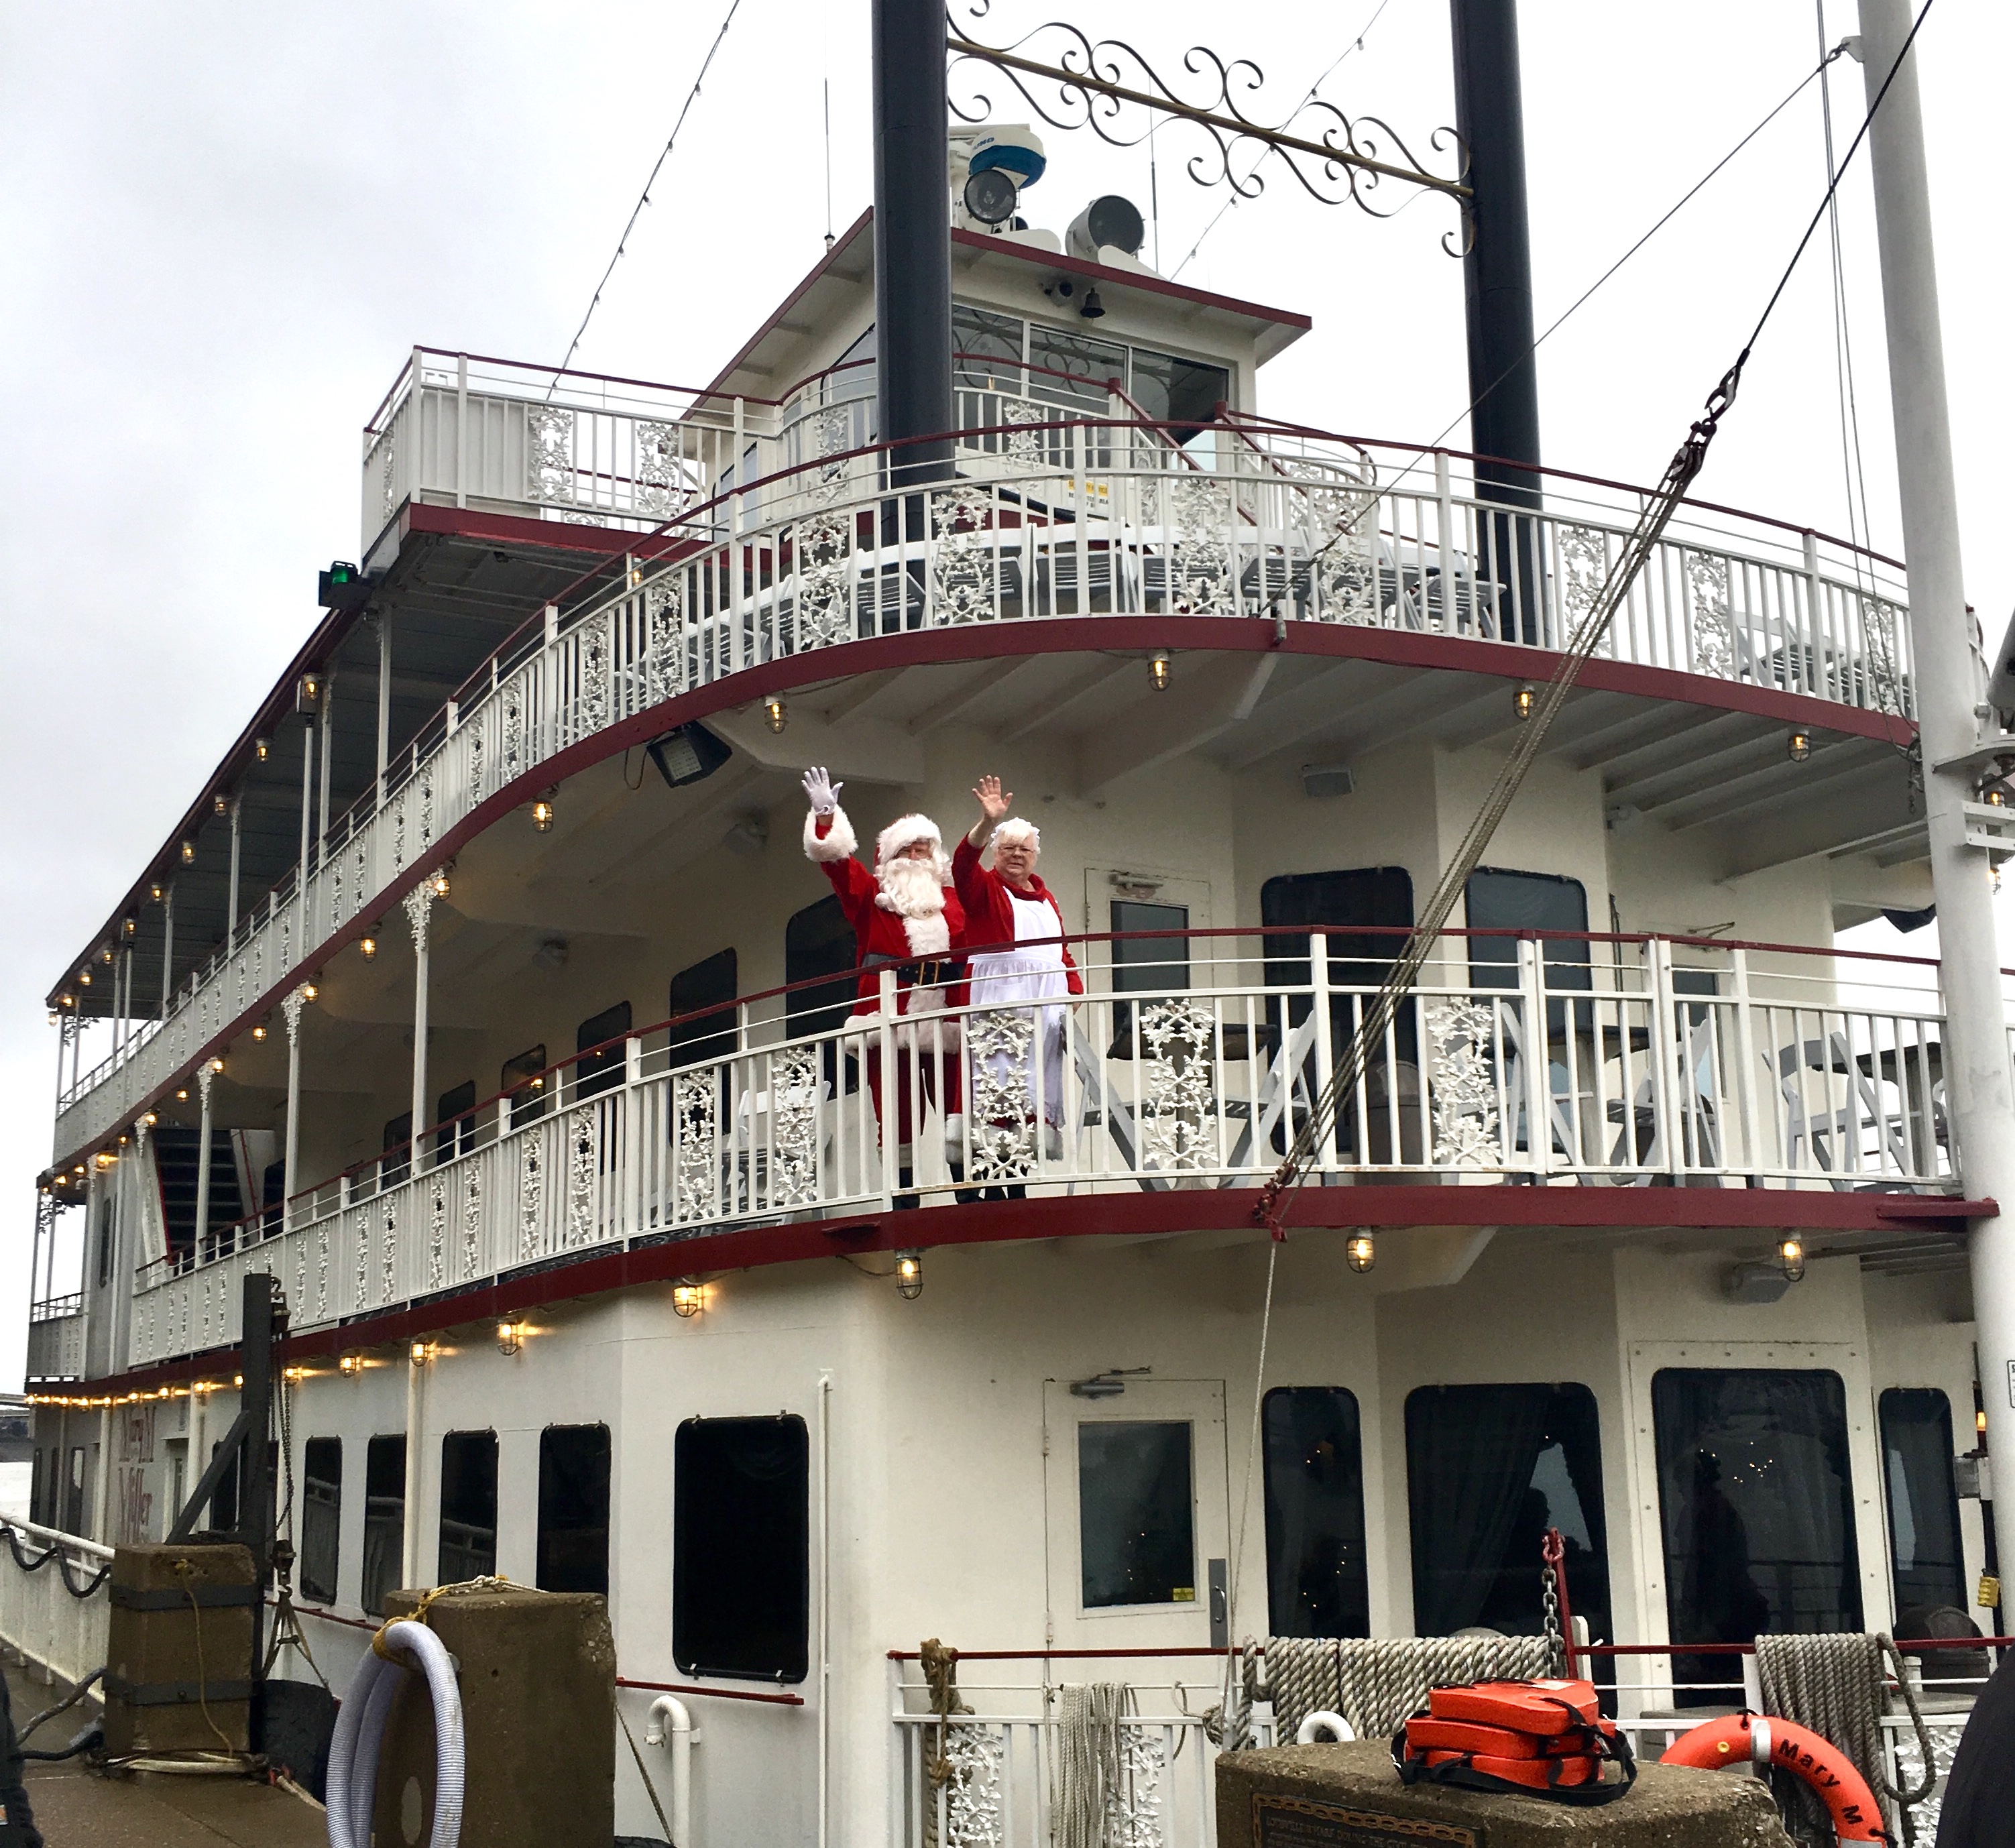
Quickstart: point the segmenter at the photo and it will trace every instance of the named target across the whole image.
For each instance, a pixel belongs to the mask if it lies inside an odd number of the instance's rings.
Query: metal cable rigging
[[[1704,463],[1722,418],[1734,402],[1744,370],[1812,237],[1832,205],[1837,191],[1934,2],[1925,0],[1880,89],[1735,361],[1716,385],[1619,553],[1543,689],[1510,756],[1410,931],[1402,953],[1335,1060],[1331,1076],[1296,1132],[1284,1158],[1263,1190],[1255,1217],[1277,1239],[1281,1236],[1285,1198],[1298,1190],[1333,1129],[1340,1100],[1356,1093],[1375,1049],[1382,1050],[1386,1038],[1502,820],[1520,789],[1585,665],[1608,633],[1611,622]]]

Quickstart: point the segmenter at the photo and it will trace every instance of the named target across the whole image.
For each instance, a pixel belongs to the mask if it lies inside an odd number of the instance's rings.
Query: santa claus
[[[1021,1008],[1035,1021],[1025,1060],[1004,1050],[990,1052],[973,1074],[975,1110],[993,1129],[1011,1132],[1007,1143],[990,1137],[1000,1157],[987,1165],[1024,1172],[1033,1168],[1033,1151],[1016,1158],[1022,1126],[1040,1114],[1054,1140],[1063,1120],[1063,1057],[1066,1015],[1064,1006],[1023,1007],[1083,994],[1083,982],[1064,941],[1064,919],[1057,900],[1035,870],[1040,851],[1040,830],[1024,819],[1007,819],[1014,798],[990,774],[975,788],[981,817],[959,843],[953,859],[954,880],[965,913],[970,999],[973,1007]],[[1021,1109],[1005,1114],[1000,1107],[1011,1099]],[[982,857],[990,845],[994,863],[990,868]],[[1011,1197],[1023,1192],[1018,1183],[1005,1190]]]
[[[810,806],[803,836],[806,855],[824,870],[857,935],[859,975],[853,1020],[879,1014],[882,971],[893,969],[898,1016],[895,1121],[892,1132],[884,1107],[885,1082],[879,1045],[871,1037],[864,1061],[878,1121],[898,1150],[900,1189],[913,1188],[912,1143],[925,1109],[942,1098],[946,1146],[957,1179],[964,1138],[957,1021],[938,1016],[963,1000],[953,946],[964,935],[965,920],[936,824],[921,814],[905,815],[883,830],[877,840],[872,874],[856,858],[857,836],[837,798],[842,788],[815,766],[802,780]]]

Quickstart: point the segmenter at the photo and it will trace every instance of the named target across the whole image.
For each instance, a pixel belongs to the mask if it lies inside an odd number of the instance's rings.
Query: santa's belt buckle
[[[951,966],[946,960],[932,959],[902,965],[899,971],[899,978],[906,978],[916,986],[932,987],[944,985],[947,981]]]

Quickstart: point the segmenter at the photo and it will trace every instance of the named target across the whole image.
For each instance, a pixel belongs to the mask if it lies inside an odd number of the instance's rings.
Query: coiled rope
[[[1932,1745],[1902,1656],[1887,1634],[1831,1633],[1758,1636],[1756,1660],[1762,1709],[1822,1735],[1848,1754],[1883,1804],[1885,1822],[1894,1832],[1902,1810],[1906,1838],[1911,1832],[1908,1810],[1929,1795],[1937,1777]],[[1889,1708],[1885,1664],[1893,1674],[1914,1725],[1924,1770],[1920,1783],[1902,1789],[1891,1782],[1880,1720]],[[1799,1815],[1801,1824],[1820,1825],[1830,1839],[1831,1827],[1816,1810],[1812,1816]]]
[[[1545,1636],[1457,1637],[1421,1638],[1270,1638],[1265,1645],[1266,1681],[1271,1690],[1276,1740],[1291,1740],[1309,1712],[1327,1710],[1342,1713],[1359,1739],[1388,1736],[1424,1703],[1429,1688],[1487,1679],[1529,1679],[1543,1677],[1551,1670],[1550,1644]]]

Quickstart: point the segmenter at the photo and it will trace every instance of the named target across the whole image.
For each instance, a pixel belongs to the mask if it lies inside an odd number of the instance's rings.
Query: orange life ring
[[[1661,1763],[1715,1770],[1742,1763],[1774,1766],[1799,1777],[1818,1795],[1828,1810],[1838,1843],[1887,1842],[1880,1807],[1860,1774],[1836,1746],[1816,1733],[1787,1721],[1764,1715],[1745,1713],[1709,1721],[1682,1735],[1661,1755]]]

